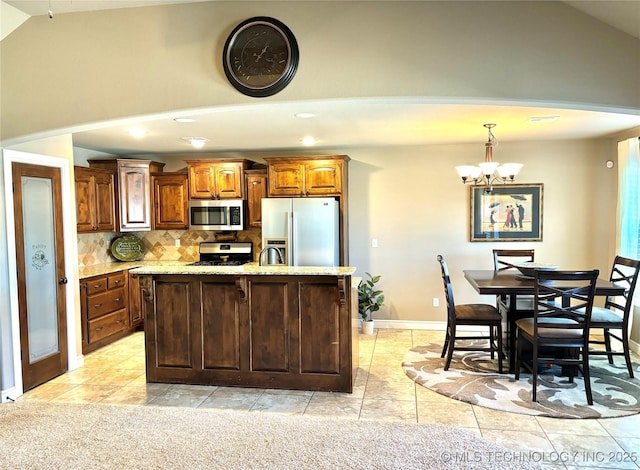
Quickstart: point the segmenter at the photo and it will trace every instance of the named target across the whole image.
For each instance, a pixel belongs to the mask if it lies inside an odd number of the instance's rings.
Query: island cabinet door
[[[340,374],[341,361],[340,353],[341,337],[346,337],[343,332],[341,336],[340,311],[340,305],[338,301],[338,286],[334,283],[322,283],[317,281],[311,282],[300,282],[298,286],[297,307],[300,325],[297,351],[299,355],[299,373],[304,374]]]
[[[201,369],[200,349],[201,345],[198,333],[199,328],[197,315],[192,315],[191,311],[198,309],[198,303],[192,294],[197,291],[193,276],[165,276],[151,280],[151,276],[143,276],[140,280],[144,295],[146,320],[145,325],[146,345],[147,377],[149,382],[160,381],[169,377],[178,380],[190,377],[193,369]]]
[[[199,282],[198,289],[201,299],[198,315],[202,320],[203,370],[225,370],[236,371],[240,370],[240,331],[241,315],[244,310],[242,305],[237,300],[237,289],[236,278],[229,276],[218,276],[214,277],[206,277]]]
[[[289,344],[292,319],[291,311],[290,292],[295,290],[295,284],[282,277],[267,278],[263,277],[256,277],[249,281],[249,309],[248,313],[249,361],[249,369],[254,372],[290,372],[291,365]]]

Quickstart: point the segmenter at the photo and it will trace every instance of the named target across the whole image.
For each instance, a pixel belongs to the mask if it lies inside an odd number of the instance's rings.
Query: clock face
[[[223,68],[228,79],[235,88],[246,95],[257,97],[263,97],[272,95],[282,90],[292,80],[297,68],[299,55],[297,43],[291,31],[282,23],[272,18],[264,17],[256,17],[244,21],[234,29],[225,43],[223,55]]]

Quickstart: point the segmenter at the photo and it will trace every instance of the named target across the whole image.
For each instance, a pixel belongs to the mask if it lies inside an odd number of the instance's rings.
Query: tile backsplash
[[[168,231],[156,230],[147,232],[127,232],[128,235],[135,235],[144,242],[146,252],[143,259],[147,261],[181,261],[190,262],[198,260],[198,246],[201,241],[215,241],[215,232],[190,230],[172,230]],[[80,268],[117,261],[112,255],[110,249],[113,239],[121,235],[120,233],[107,232],[102,233],[78,234],[78,264]],[[238,232],[237,241],[252,241],[254,246],[254,258],[257,259],[261,244],[261,232],[258,228]],[[180,240],[180,246],[176,248],[176,240]]]

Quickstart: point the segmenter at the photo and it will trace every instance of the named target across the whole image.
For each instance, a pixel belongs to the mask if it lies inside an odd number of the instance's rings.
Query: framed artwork
[[[508,184],[490,187],[471,186],[470,241],[542,241],[543,188],[543,184]]]

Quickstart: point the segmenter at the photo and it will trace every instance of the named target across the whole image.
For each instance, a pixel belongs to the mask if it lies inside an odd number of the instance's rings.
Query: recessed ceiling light
[[[315,138],[310,136],[307,136],[302,139],[301,138],[301,143],[306,146],[311,146],[315,144],[317,142]]]
[[[144,136],[147,132],[147,130],[143,128],[139,127],[133,127],[135,128],[130,128],[128,132],[132,136],[136,138],[140,138]]]
[[[195,119],[189,118],[175,118],[174,121],[180,123],[188,123],[195,122]]]
[[[182,140],[188,141],[194,148],[201,148],[204,146],[208,139],[201,137],[182,137]]]
[[[551,122],[555,121],[559,119],[559,116],[555,115],[551,115],[553,116],[537,116],[529,118],[528,122],[534,123],[547,122]]]
[[[294,116],[297,118],[303,119],[307,119],[316,117],[316,115],[315,113],[307,112],[299,112],[301,113],[296,113]]]

